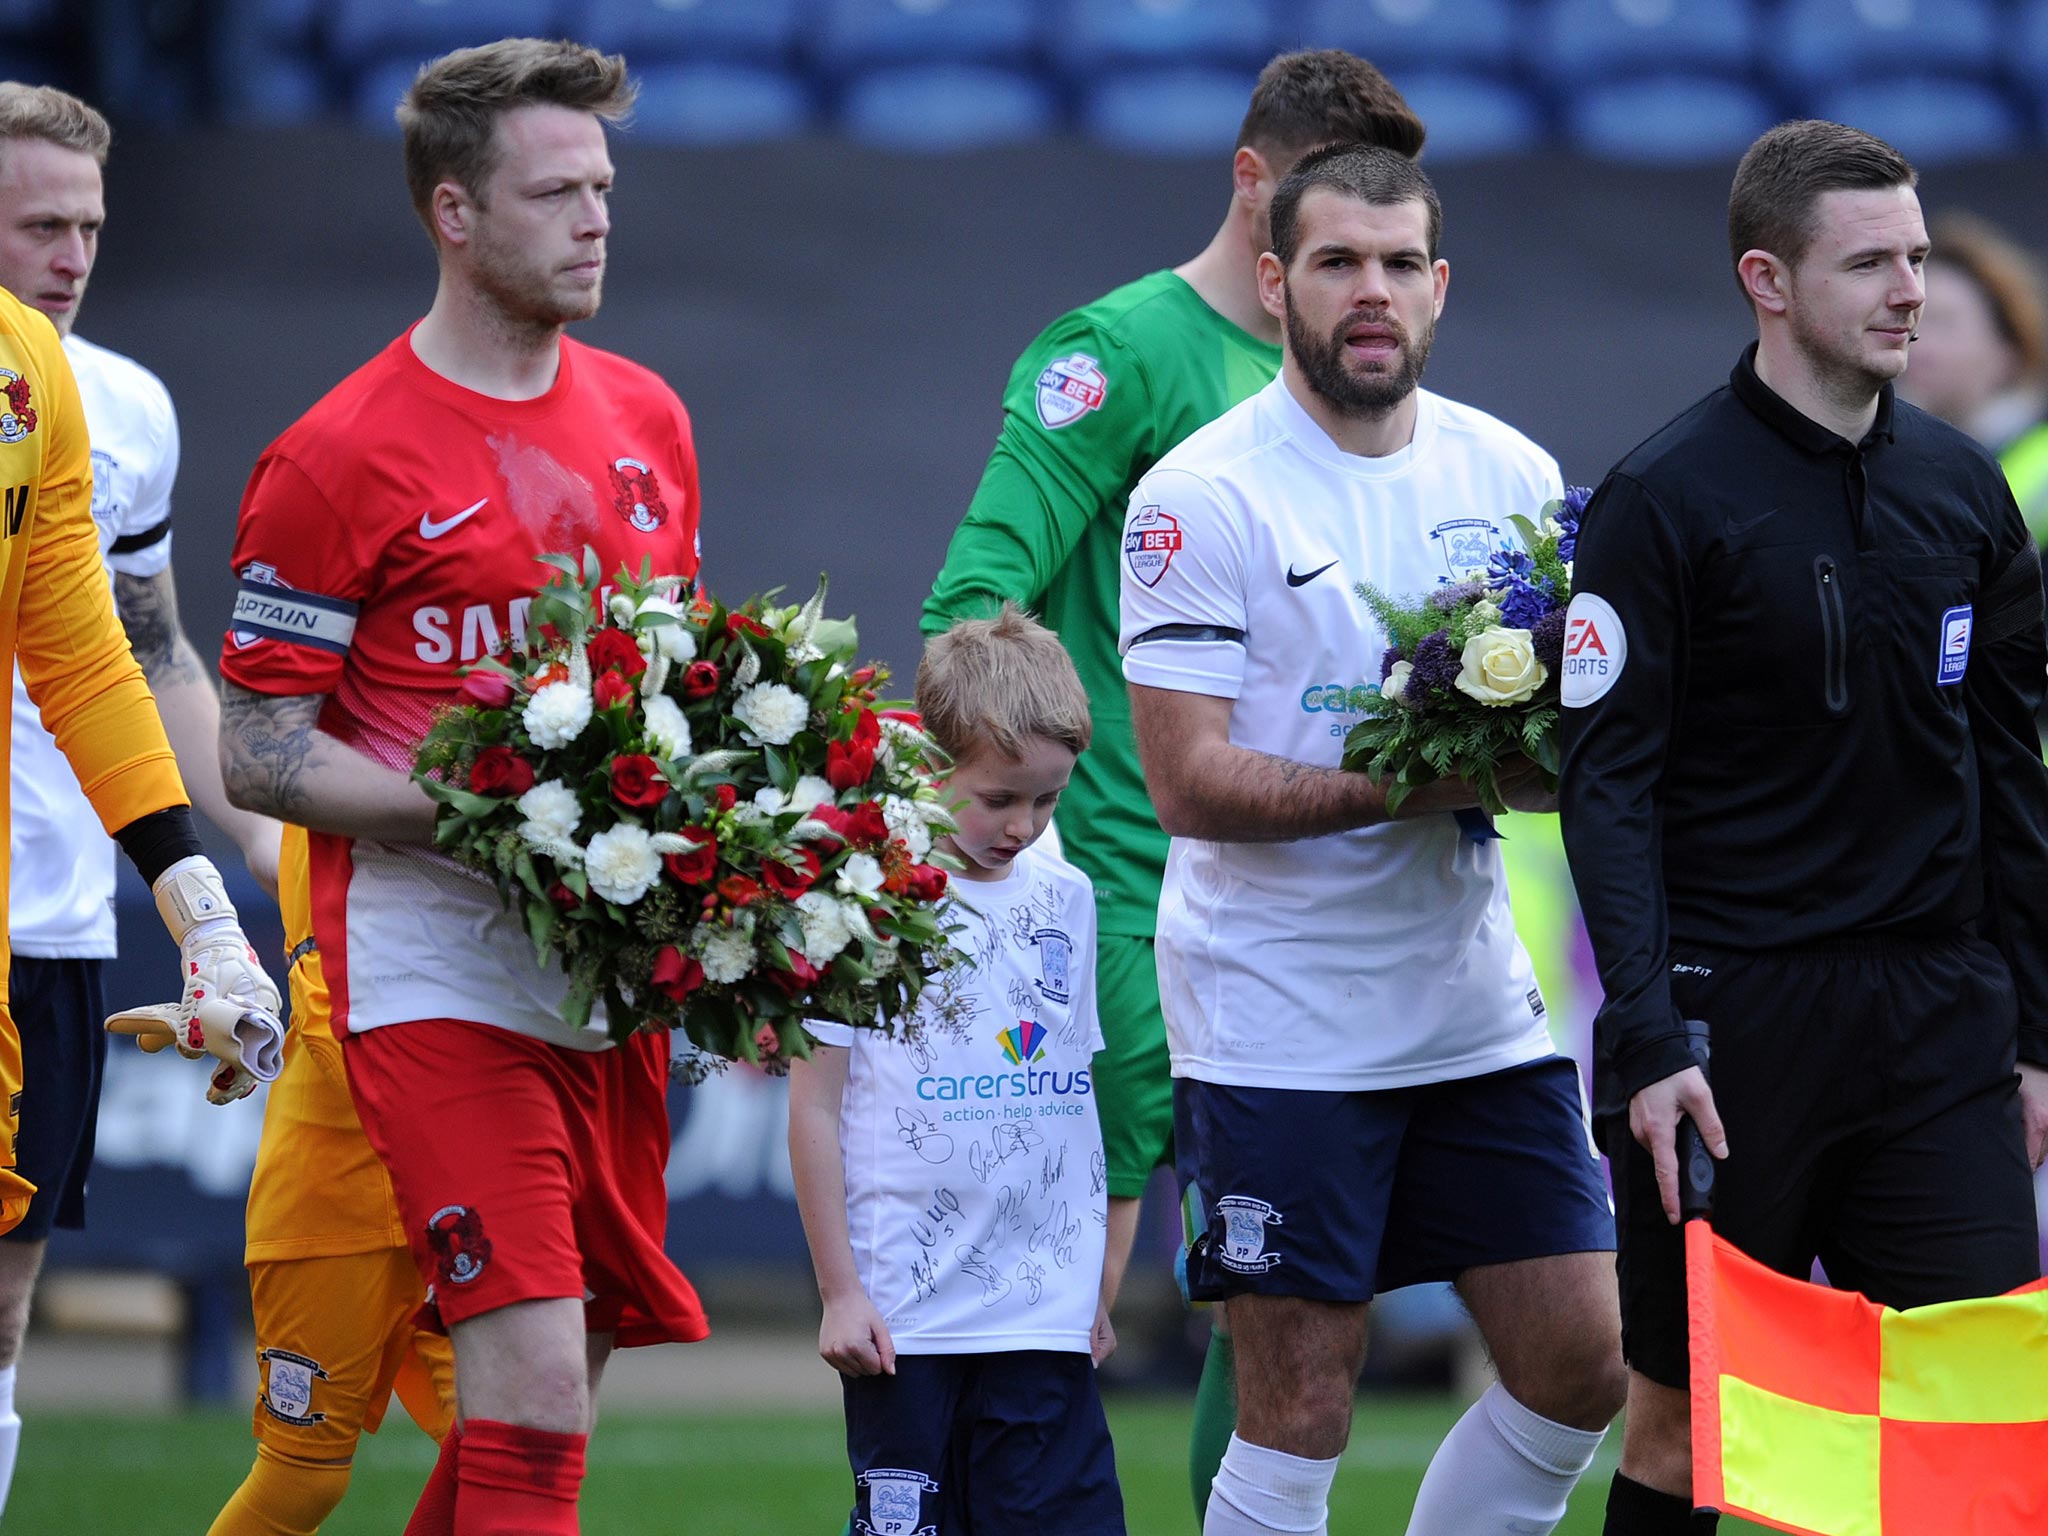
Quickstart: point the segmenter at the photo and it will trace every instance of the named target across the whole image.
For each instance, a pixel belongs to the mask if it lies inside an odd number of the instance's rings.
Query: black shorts
[[[859,1536],[1123,1536],[1126,1527],[1110,1438],[1090,1356],[1083,1352],[1008,1351],[981,1354],[899,1355],[894,1376],[843,1377],[849,1455],[856,1490],[849,1530]]]
[[[1710,1082],[1731,1151],[1718,1165],[1712,1222],[1717,1233],[1762,1263],[1803,1280],[1818,1258],[1832,1283],[1896,1308],[1996,1294],[2039,1277],[2035,1204],[2017,1090],[2015,992],[2003,956],[1979,937],[1957,935],[1932,941],[1847,940],[1800,950],[1732,952],[1672,942],[1670,987],[1679,1010],[1710,1027]],[[1688,1386],[1685,1267],[1681,1232],[1663,1214],[1650,1158],[1631,1137],[1625,1116],[1603,1117],[1602,1140],[1614,1164],[1624,1353],[1631,1368],[1668,1387]]]
[[[21,1040],[23,1083],[16,1143],[17,1171],[37,1187],[25,1217],[5,1238],[20,1241],[46,1240],[53,1227],[83,1229],[86,1184],[95,1148],[95,1128],[106,1054],[104,962],[96,959],[49,959],[15,956],[11,961],[9,1008]]]
[[[1409,1087],[1368,1091],[1326,1091],[1239,1087],[1183,1078],[1175,1080],[1179,1169],[1188,1208],[1201,1210],[1204,1225],[1185,1253],[1188,1294],[1199,1302],[1246,1293],[1293,1296],[1338,1303],[1367,1302],[1378,1292],[1430,1281],[1452,1281],[1470,1268],[1615,1247],[1614,1221],[1591,1138],[1577,1069],[1569,1059],[1553,1056],[1501,1071]]]

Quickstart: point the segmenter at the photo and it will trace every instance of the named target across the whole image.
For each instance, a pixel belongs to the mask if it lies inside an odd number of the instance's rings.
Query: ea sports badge
[[[1561,703],[1566,707],[1586,707],[1603,697],[1619,678],[1626,661],[1627,641],[1619,616],[1606,600],[1590,592],[1575,593],[1568,608],[1562,656]]]
[[[1973,609],[1969,604],[1947,609],[1942,616],[1940,648],[1936,681],[1938,686],[1954,686],[1962,681],[1968,664],[1973,628]]]
[[[1156,587],[1182,546],[1182,535],[1175,516],[1164,513],[1156,504],[1140,508],[1128,523],[1124,538],[1124,550],[1127,562],[1134,576],[1148,588]]]
[[[1106,397],[1107,379],[1097,359],[1084,353],[1075,353],[1049,362],[1038,377],[1036,388],[1036,409],[1041,423],[1049,430],[1057,430],[1100,408]]]

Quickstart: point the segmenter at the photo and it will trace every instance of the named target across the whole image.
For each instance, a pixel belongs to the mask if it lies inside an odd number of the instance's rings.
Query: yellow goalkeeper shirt
[[[91,509],[92,483],[87,427],[74,378],[49,319],[0,290],[0,645],[19,665],[26,688],[109,834],[151,813],[189,803],[154,702],[114,612]],[[14,1139],[21,1107],[21,1045],[11,1017],[0,1007],[0,1090],[6,1093],[4,1164],[0,1162],[0,1232],[19,1224],[34,1188],[15,1171]],[[0,1004],[4,1004],[8,954],[0,938]],[[0,719],[0,751],[10,751],[11,719]],[[6,878],[6,849],[0,846],[0,882]],[[0,773],[0,798],[9,791]]]

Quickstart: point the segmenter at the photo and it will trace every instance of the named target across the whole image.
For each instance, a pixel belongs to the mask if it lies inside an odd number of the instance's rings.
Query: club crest
[[[657,531],[668,519],[669,511],[662,499],[657,477],[649,466],[635,459],[623,457],[613,461],[610,471],[615,497],[615,511],[636,530],[646,533]]]
[[[308,1425],[324,1421],[327,1415],[310,1410],[315,1379],[328,1379],[329,1373],[315,1361],[302,1355],[277,1349],[265,1349],[259,1353],[259,1364],[264,1372],[265,1380],[260,1400],[265,1410],[278,1420],[297,1425]]]
[[[0,368],[0,393],[4,393],[5,408],[0,410],[0,443],[12,444],[23,440],[36,429],[37,413],[30,403],[32,390],[29,380],[11,370]]]
[[[1267,1253],[1265,1249],[1268,1225],[1278,1226],[1283,1222],[1280,1214],[1268,1203],[1244,1196],[1230,1195],[1216,1201],[1213,1214],[1222,1221],[1224,1229],[1223,1241],[1217,1257],[1224,1266],[1241,1273],[1262,1273],[1281,1262],[1280,1255]]]
[[[1041,969],[1041,978],[1037,985],[1047,1001],[1065,1004],[1071,1001],[1069,982],[1072,948],[1072,941],[1066,933],[1057,929],[1045,928],[1034,932],[1032,939],[1038,950]]]
[[[854,1530],[865,1536],[936,1536],[936,1522],[922,1523],[923,1498],[926,1493],[938,1493],[938,1483],[918,1472],[896,1469],[875,1469],[858,1474],[856,1482],[864,1508],[856,1508]]]
[[[492,1244],[484,1233],[482,1219],[474,1209],[463,1205],[453,1204],[440,1208],[429,1220],[426,1228],[429,1246],[437,1261],[437,1270],[441,1280],[453,1285],[465,1285],[478,1279],[492,1253]]]
[[[1436,526],[1428,536],[1438,544],[1446,569],[1444,580],[1456,581],[1465,579],[1471,572],[1486,570],[1494,551],[1508,547],[1493,524],[1483,519],[1470,518],[1453,520]]]

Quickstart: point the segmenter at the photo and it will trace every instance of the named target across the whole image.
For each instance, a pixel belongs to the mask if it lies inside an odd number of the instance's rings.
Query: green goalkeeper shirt
[[[1090,698],[1095,735],[1060,803],[1065,855],[1093,880],[1102,933],[1152,935],[1168,843],[1153,814],[1138,760],[1118,652],[1121,533],[1130,494],[1140,477],[1181,441],[1269,383],[1280,369],[1281,349],[1241,330],[1208,306],[1182,278],[1160,270],[1053,321],[1022,354],[1007,382],[1000,435],[968,511],[956,532],[921,619],[928,636],[959,618],[986,616],[1007,597],[1035,612],[1062,637]]]

